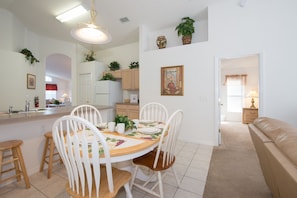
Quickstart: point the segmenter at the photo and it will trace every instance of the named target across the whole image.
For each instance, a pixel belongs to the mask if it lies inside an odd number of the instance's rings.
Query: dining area
[[[20,182],[14,182],[6,186],[6,190],[0,187],[0,195],[6,197],[12,197],[20,192],[28,194],[38,194],[42,197],[154,197],[178,197],[180,193],[192,194],[192,197],[202,196],[212,149],[210,146],[184,142],[178,139],[183,119],[183,111],[179,109],[170,114],[164,105],[152,102],[141,107],[139,119],[130,120],[133,124],[132,128],[121,127],[122,123],[113,121],[103,122],[100,111],[90,105],[81,105],[73,109],[69,115],[65,115],[56,119],[52,127],[52,137],[61,161],[51,168],[52,178],[47,178],[45,173],[50,169],[44,169],[30,176],[31,188],[25,189]],[[195,172],[199,179],[195,178],[201,187],[190,188],[193,173],[189,172]],[[198,175],[196,166],[202,169]],[[117,166],[122,163],[126,167]],[[194,190],[200,192],[190,192]],[[56,186],[51,188],[48,186]]]

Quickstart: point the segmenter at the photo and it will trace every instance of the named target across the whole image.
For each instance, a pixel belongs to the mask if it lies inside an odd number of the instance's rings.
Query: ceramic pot
[[[159,49],[166,48],[167,42],[167,40],[165,36],[158,36],[156,42],[157,45]]]

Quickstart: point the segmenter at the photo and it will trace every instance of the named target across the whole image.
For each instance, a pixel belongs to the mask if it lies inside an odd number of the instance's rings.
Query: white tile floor
[[[180,189],[177,186],[174,177],[170,175],[167,175],[164,180],[164,193],[166,198],[202,198],[208,171],[210,161],[212,153],[212,146],[183,142],[179,141],[177,149],[177,160],[175,164],[175,168],[179,176],[181,183]],[[3,198],[27,197],[32,198],[60,198],[69,197],[65,191],[65,184],[67,180],[67,174],[62,164],[54,167],[52,178],[47,179],[46,172],[37,173],[30,176],[31,189],[25,189],[23,181],[19,182],[16,182],[0,188],[0,197]],[[136,188],[133,188],[132,193],[134,198],[148,198],[153,197]],[[124,198],[126,193],[122,189],[116,198]]]

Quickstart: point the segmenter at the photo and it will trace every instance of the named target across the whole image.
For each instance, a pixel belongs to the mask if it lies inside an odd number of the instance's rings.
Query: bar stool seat
[[[53,139],[52,132],[48,132],[44,134],[45,139],[46,138],[43,152],[42,159],[40,167],[40,171],[41,173],[44,169],[44,164],[46,163],[48,167],[48,178],[50,178],[52,173],[52,168],[53,164],[59,161],[61,164],[62,162],[62,160],[57,150],[55,149],[55,145]]]
[[[1,171],[0,178],[0,183],[2,183],[14,178],[16,178],[18,182],[19,181],[21,180],[22,175],[25,182],[26,188],[30,188],[30,184],[29,179],[22,154],[20,146],[23,144],[23,140],[10,140],[8,141],[0,142],[0,173]],[[1,178],[5,175],[2,173],[7,173],[15,170],[15,174],[11,176],[9,175],[5,178]],[[7,168],[7,165],[8,167],[11,163],[12,167],[11,166]]]

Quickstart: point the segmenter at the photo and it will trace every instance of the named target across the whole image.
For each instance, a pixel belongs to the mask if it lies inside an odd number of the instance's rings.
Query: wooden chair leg
[[[23,169],[22,166],[20,170],[20,165],[19,165],[20,163],[19,158],[22,157],[18,154],[17,149],[18,148],[20,147],[15,147],[17,148],[12,148],[11,150],[13,159],[14,159],[13,161],[15,169],[15,170],[17,177],[16,177],[18,182],[19,180],[20,182],[21,178],[22,170]]]

